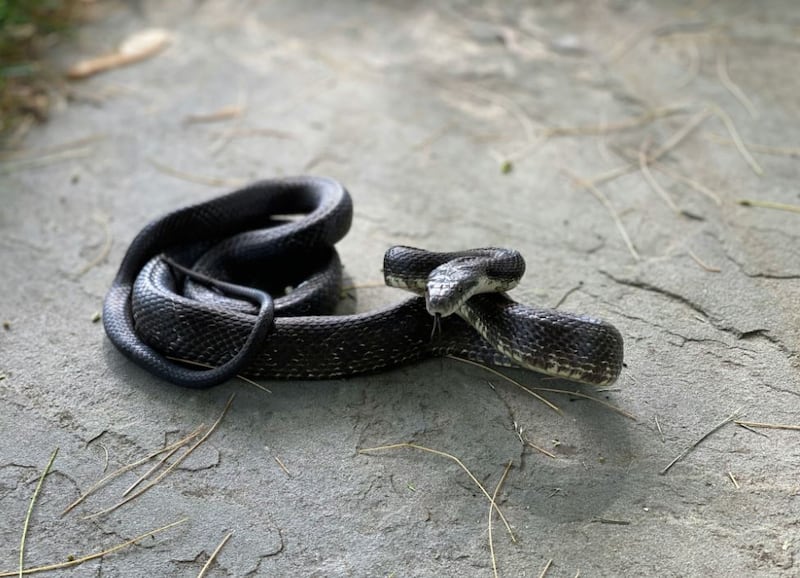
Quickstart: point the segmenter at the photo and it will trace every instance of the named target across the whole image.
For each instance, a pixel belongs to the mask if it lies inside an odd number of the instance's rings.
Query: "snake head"
[[[469,298],[478,293],[487,291],[481,285],[481,278],[476,274],[475,267],[469,263],[459,259],[455,259],[436,268],[429,274],[425,291],[426,307],[430,315],[446,317],[456,312]]]

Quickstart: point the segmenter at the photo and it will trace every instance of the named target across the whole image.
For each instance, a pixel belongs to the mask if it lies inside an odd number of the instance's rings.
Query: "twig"
[[[800,431],[800,425],[792,425],[769,423],[755,422],[736,420],[735,419],[734,423],[740,426],[750,428],[781,429],[785,430]]]
[[[498,578],[499,574],[498,573],[493,541],[493,525],[494,509],[490,504],[488,523],[488,538],[494,578]],[[492,495],[492,502],[496,502],[496,498],[499,491],[506,478],[509,471],[513,463],[513,460],[509,460],[500,479],[497,484]]]
[[[168,452],[185,444],[190,440],[198,436],[203,426],[202,424],[190,434],[182,439],[151,453],[143,458],[120,468],[97,481],[87,490],[73,502],[64,509],[61,513],[62,516],[68,513],[82,502],[97,490],[113,479],[124,473],[133,469],[149,461],[155,457],[165,452]]]
[[[715,104],[711,104],[711,109],[717,117],[721,119],[725,125],[737,149],[756,175],[760,176],[763,175],[763,169],[753,157],[745,145],[738,132],[731,118],[722,108]]]
[[[714,433],[730,422],[734,421],[741,409],[740,407],[722,421],[707,432],[695,442],[687,447],[660,472],[660,476],[666,474],[672,466],[685,457],[702,442]]]
[[[460,466],[470,478],[479,488],[487,499],[489,500],[491,505],[497,512],[511,538],[512,542],[516,542],[516,539],[505,517],[502,512],[480,482],[463,463],[460,459],[453,455],[445,452],[408,442],[403,442],[399,443],[369,448],[359,449],[357,453],[362,454],[370,452],[387,450],[401,448],[411,448],[435,454],[450,459]]]
[[[728,476],[737,490],[740,489],[740,485],[738,483],[736,479],[731,471],[728,471]]]
[[[595,197],[605,208],[611,217],[626,246],[636,262],[642,259],[633,244],[616,210],[611,202],[608,198],[594,183],[594,179],[588,181],[578,176],[567,168],[561,169],[579,186],[591,192]]]
[[[20,544],[18,576],[23,576],[24,572],[24,552],[27,533],[34,506],[44,481],[51,468],[58,453],[58,447],[56,447],[49,460],[38,481],[31,499],[24,522]]]
[[[202,578],[210,567],[214,560],[226,543],[230,538],[234,532],[229,532],[223,539],[210,556],[206,563],[198,574],[197,578]]]
[[[800,213],[800,205],[794,205],[774,202],[749,199],[741,199],[736,202],[743,206],[750,206],[780,210]]]
[[[30,574],[61,569],[79,565],[98,558],[101,558],[138,542],[145,538],[149,537],[186,522],[189,518],[185,518],[140,535],[132,539],[114,546],[106,550],[64,562],[24,569],[23,574]],[[0,573],[0,578],[6,578],[19,575],[17,571]]]
[[[153,487],[188,457],[192,452],[209,438],[219,425],[230,407],[236,395],[232,393],[221,414],[204,435],[188,449],[168,467],[152,481],[134,493],[110,507],[85,517],[84,519],[92,519],[109,513],[117,509],[140,496]]]
[[[562,415],[564,415],[560,408],[543,397],[537,394],[533,391],[512,378],[492,368],[477,362],[464,358],[448,355],[449,358],[481,368],[500,377],[525,391],[543,403],[551,409]]]
[[[539,575],[539,578],[544,578],[544,577],[547,573],[552,565],[553,560],[549,559]]]
[[[720,268],[708,265],[697,256],[692,250],[687,248],[687,252],[690,257],[701,267],[705,270],[709,272],[719,273],[721,270]]]
[[[757,119],[758,114],[751,100],[746,95],[742,89],[731,79],[728,73],[726,51],[720,46],[717,51],[717,57],[716,68],[718,77],[723,85],[742,105],[747,111],[753,119]]]

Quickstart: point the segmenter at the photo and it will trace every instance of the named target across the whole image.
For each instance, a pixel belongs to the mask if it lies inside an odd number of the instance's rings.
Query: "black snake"
[[[238,374],[267,379],[326,379],[373,372],[430,356],[450,354],[494,365],[517,366],[581,382],[606,386],[616,380],[622,367],[623,347],[621,334],[610,324],[593,318],[519,304],[505,294],[521,277],[525,264],[518,252],[493,248],[451,253],[435,253],[404,247],[394,247],[385,254],[384,274],[388,283],[421,294],[379,310],[351,315],[330,315],[341,295],[341,265],[333,245],[347,233],[352,219],[352,202],[346,190],[334,180],[314,177],[263,180],[224,196],[173,212],[150,223],[132,240],[104,302],[103,321],[107,334],[116,347],[137,364],[165,380],[188,387],[212,387]]]

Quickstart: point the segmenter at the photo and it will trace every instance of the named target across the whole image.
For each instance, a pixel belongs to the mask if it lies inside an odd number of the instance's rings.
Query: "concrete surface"
[[[15,570],[24,516],[39,475],[56,446],[61,451],[37,501],[27,538],[26,563],[36,566],[98,551],[185,516],[188,522],[126,550],[58,574],[65,576],[195,576],[226,533],[233,532],[207,576],[491,576],[487,500],[459,467],[448,459],[409,448],[358,455],[358,448],[409,441],[458,456],[491,493],[509,459],[513,465],[497,499],[517,538],[514,544],[495,520],[494,547],[500,576],[539,576],[551,559],[545,576],[798,576],[800,537],[799,432],[723,426],[662,476],[658,474],[674,457],[738,408],[748,421],[800,424],[800,214],[738,205],[740,197],[798,204],[800,6],[795,2],[449,2],[261,2],[141,0],[101,4],[99,17],[53,55],[63,66],[108,51],[134,31],[157,25],[175,35],[171,47],[150,60],[74,84],[47,124],[29,133],[22,153],[0,167],[0,250],[2,269],[0,352],[0,570]],[[271,394],[239,382],[202,392],[179,390],[136,369],[111,347],[94,318],[127,244],[144,223],[168,210],[222,193],[236,183],[269,175],[328,174],[347,184],[357,205],[353,230],[340,247],[350,277],[357,286],[377,282],[382,252],[393,243],[440,248],[505,245],[522,250],[530,268],[516,297],[612,320],[625,335],[627,368],[616,389],[599,395],[637,417],[632,421],[594,402],[546,393],[563,411],[563,416],[481,369],[440,359],[374,376],[323,383],[268,383]],[[62,518],[61,510],[108,470],[124,465],[216,418],[232,392],[238,394],[218,430],[181,466],[144,495],[106,516],[83,518],[112,504],[143,469],[131,472]],[[587,179],[628,163],[619,156],[650,142],[650,149],[675,144],[660,161],[668,170],[703,184],[711,193],[650,169],[683,214],[674,212],[637,169],[600,185],[642,259],[629,252],[606,206],[567,174]],[[711,103],[726,111],[744,141],[782,150],[750,148],[764,175],[758,176],[737,151],[720,116],[712,114],[678,143],[669,140]],[[367,287],[355,291],[359,310],[401,298],[397,292]],[[184,118],[236,105],[243,113],[227,121],[187,124]],[[572,389],[572,385],[519,372],[527,386]],[[722,80],[726,72],[752,105],[755,118]],[[77,274],[103,252],[105,223],[113,243],[107,258]],[[639,122],[643,115],[676,105],[671,114]],[[555,460],[521,442],[524,438],[554,454]]]

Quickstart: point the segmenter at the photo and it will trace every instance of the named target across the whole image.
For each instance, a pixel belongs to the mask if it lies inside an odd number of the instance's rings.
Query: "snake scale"
[[[148,224],[132,241],[104,301],[103,320],[106,333],[114,345],[131,360],[162,379],[187,387],[211,387],[239,374],[262,379],[328,379],[375,372],[432,356],[453,355],[489,364],[521,367],[572,380],[599,385],[613,384],[622,369],[623,341],[617,328],[599,319],[516,303],[505,294],[524,272],[524,262],[516,251],[492,248],[450,253],[436,253],[396,246],[385,253],[384,272],[387,283],[418,293],[398,303],[374,311],[349,315],[332,315],[341,291],[341,264],[333,245],[347,233],[352,219],[352,201],[347,191],[335,180],[318,177],[296,177],[260,181],[229,194],[172,212]]]

